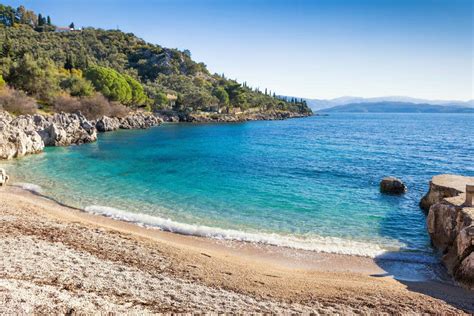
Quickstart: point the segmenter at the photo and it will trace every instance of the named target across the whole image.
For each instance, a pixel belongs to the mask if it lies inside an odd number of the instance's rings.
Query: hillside
[[[465,101],[451,100],[429,100],[409,97],[399,96],[393,96],[379,97],[367,98],[357,97],[345,96],[332,99],[305,99],[309,107],[314,111],[318,111],[323,109],[330,108],[343,105],[352,104],[370,103],[385,102],[397,102],[417,104],[425,104],[446,106],[450,106],[469,107],[474,108],[474,100]]]
[[[387,101],[387,102],[352,103],[333,107],[320,110],[319,112],[341,112],[364,113],[474,113],[474,108],[459,106],[448,106],[428,104],[419,104],[407,102],[391,102]]]
[[[35,98],[44,110],[54,109],[57,97],[66,95],[75,98],[85,98],[98,93],[102,94],[111,102],[117,102],[130,108],[140,107],[155,111],[171,111],[177,114],[203,112],[218,114],[229,114],[250,112],[260,113],[284,111],[300,115],[310,115],[311,111],[303,100],[277,98],[274,94],[263,92],[217,74],[211,74],[205,64],[193,62],[190,52],[171,49],[148,43],[133,34],[115,30],[106,30],[91,28],[75,29],[73,22],[68,28],[58,28],[52,23],[49,15],[47,20],[41,15],[21,7],[16,9],[0,4],[0,73],[7,84],[15,89],[26,92],[27,96]]]

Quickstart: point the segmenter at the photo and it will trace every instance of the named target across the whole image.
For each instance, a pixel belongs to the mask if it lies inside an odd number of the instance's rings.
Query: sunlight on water
[[[385,251],[401,251],[405,256],[422,255],[430,256],[431,250],[425,227],[425,216],[418,207],[418,201],[427,189],[430,177],[439,173],[454,173],[474,175],[474,142],[467,131],[474,128],[474,115],[432,114],[336,114],[331,116],[272,122],[255,122],[238,124],[168,125],[144,131],[120,131],[101,135],[97,143],[65,148],[48,148],[45,153],[2,164],[16,177],[13,181],[40,185],[42,192],[68,204],[94,212],[171,231],[209,237],[250,241],[318,251],[376,256]],[[388,174],[402,178],[410,190],[402,197],[380,195],[378,188],[379,180]]]

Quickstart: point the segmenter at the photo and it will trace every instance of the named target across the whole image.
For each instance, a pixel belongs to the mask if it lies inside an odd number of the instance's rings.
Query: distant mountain
[[[320,110],[318,112],[329,112],[333,113],[338,112],[365,113],[474,113],[474,107],[454,105],[439,105],[424,103],[400,102],[382,101],[384,102],[363,102],[340,105]]]
[[[366,98],[358,97],[344,96],[339,98],[329,99],[306,99],[307,104],[315,111],[327,108],[350,104],[361,103],[393,102],[407,103],[418,104],[424,104],[446,106],[454,106],[467,107],[474,108],[474,100],[465,101],[447,100],[430,100],[422,99],[400,96],[392,96],[382,97]]]

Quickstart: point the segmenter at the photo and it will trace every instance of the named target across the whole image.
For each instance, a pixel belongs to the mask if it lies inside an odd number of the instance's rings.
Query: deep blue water
[[[65,203],[90,211],[183,233],[267,243],[312,250],[373,256],[391,250],[430,256],[432,252],[425,226],[425,217],[418,204],[432,176],[443,172],[474,176],[474,114],[332,114],[326,117],[314,117],[282,121],[221,124],[170,124],[148,130],[112,132],[100,135],[97,143],[65,148],[48,148],[43,154],[31,156],[4,164],[19,182],[36,183],[47,194]],[[398,176],[408,185],[408,193],[399,197],[380,194],[378,185],[381,178],[389,175]]]

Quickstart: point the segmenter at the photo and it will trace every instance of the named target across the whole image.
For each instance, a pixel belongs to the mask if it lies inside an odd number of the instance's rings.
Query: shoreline
[[[410,281],[397,281],[373,259],[363,257],[302,251],[274,246],[260,246],[244,242],[215,240],[207,238],[182,235],[143,227],[130,223],[88,213],[61,205],[51,200],[19,188],[9,186],[0,190],[1,204],[6,203],[16,209],[19,214],[27,208],[41,218],[64,224],[68,227],[72,225],[82,227],[84,234],[92,233],[98,229],[103,230],[112,236],[123,236],[139,245],[151,244],[159,247],[166,258],[178,258],[171,264],[173,277],[196,280],[204,286],[214,289],[223,289],[263,300],[269,300],[287,304],[292,301],[302,308],[310,306],[310,310],[316,310],[314,303],[323,304],[336,301],[335,306],[342,308],[341,312],[347,312],[353,308],[360,310],[386,311],[390,310],[402,312],[426,310],[432,308],[432,312],[443,310],[457,313],[461,312],[441,301],[446,300],[455,306],[473,312],[474,308],[468,299],[471,294],[452,284],[433,281],[414,282]],[[347,295],[357,296],[359,300],[348,302]],[[101,257],[109,255],[99,250],[93,255]],[[442,300],[437,300],[415,292],[427,293]],[[140,270],[144,267],[139,261],[133,265]],[[150,254],[143,252],[141,257],[134,259],[146,259]],[[398,307],[401,301],[408,302],[406,307]],[[215,272],[222,269],[226,270],[220,274]],[[407,288],[417,288],[412,292]],[[74,244],[79,241],[69,240]],[[189,266],[196,266],[190,271]]]

